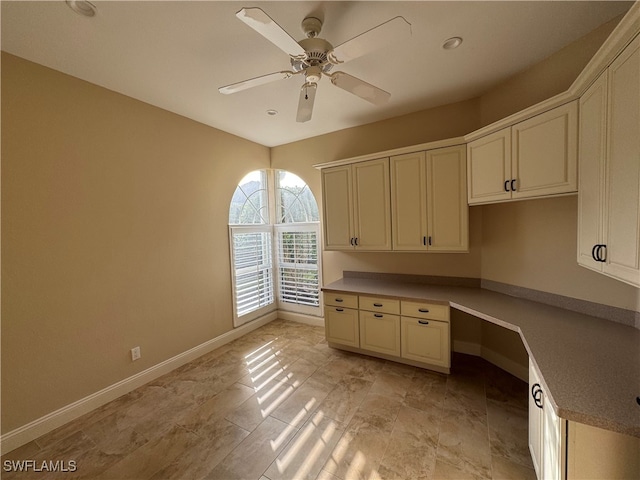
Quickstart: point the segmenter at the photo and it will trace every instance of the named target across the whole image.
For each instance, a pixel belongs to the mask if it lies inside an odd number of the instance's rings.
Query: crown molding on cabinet
[[[388,150],[334,161],[317,164],[313,165],[314,168],[319,169],[344,165],[371,160],[427,150],[431,150],[465,144],[465,137],[456,137],[415,145]]]

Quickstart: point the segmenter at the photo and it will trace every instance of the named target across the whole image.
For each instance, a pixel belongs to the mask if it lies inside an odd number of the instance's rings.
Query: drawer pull
[[[340,303],[344,301],[342,298],[335,298],[335,302],[336,302]]]
[[[429,321],[423,320],[418,320],[418,323],[422,325],[428,325],[429,323]]]
[[[383,315],[381,314],[376,314],[378,313],[374,314],[374,317],[379,318],[383,318]]]
[[[380,303],[374,303],[373,306],[376,307],[381,307],[384,305]]]
[[[336,308],[335,310],[338,312],[342,312],[345,310],[342,308]]]
[[[429,313],[429,309],[424,308],[420,308],[417,310],[421,313]]]
[[[543,391],[541,387],[538,383],[535,383],[532,387],[531,391],[533,399],[535,404],[538,408],[542,409],[543,407],[542,399]]]

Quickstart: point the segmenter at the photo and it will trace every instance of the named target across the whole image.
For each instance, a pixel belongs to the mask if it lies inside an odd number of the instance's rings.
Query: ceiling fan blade
[[[303,123],[308,121],[311,119],[312,115],[316,92],[317,87],[317,83],[305,83],[302,87],[300,93],[296,122]]]
[[[390,93],[383,90],[353,76],[343,72],[334,72],[331,76],[331,83],[336,86],[361,98],[375,105],[381,105],[386,103],[390,98]]]
[[[284,71],[280,72],[276,72],[246,80],[218,88],[219,92],[223,94],[231,94],[257,86],[273,82],[277,80],[290,78],[295,73],[288,71]]]
[[[304,49],[281,27],[260,8],[244,8],[235,14],[242,21],[286,53],[293,58],[298,59],[305,59],[307,55]]]
[[[398,16],[353,38],[338,46],[328,53],[328,60],[334,64],[340,64],[361,56],[386,46],[391,43],[407,38],[411,35],[411,26],[403,17]]]

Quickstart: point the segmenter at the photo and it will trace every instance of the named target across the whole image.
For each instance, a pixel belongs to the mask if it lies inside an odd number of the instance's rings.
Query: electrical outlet
[[[131,349],[131,357],[132,361],[135,361],[141,358],[141,351],[139,346],[138,346]]]

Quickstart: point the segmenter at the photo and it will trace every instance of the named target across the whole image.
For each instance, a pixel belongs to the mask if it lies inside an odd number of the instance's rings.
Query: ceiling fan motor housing
[[[307,58],[304,60],[291,59],[292,69],[296,72],[301,71],[310,66],[319,66],[324,73],[329,72],[334,65],[327,61],[329,52],[334,48],[330,43],[323,39],[316,37],[314,38],[306,38],[298,42],[300,46],[304,49],[307,54]]]

